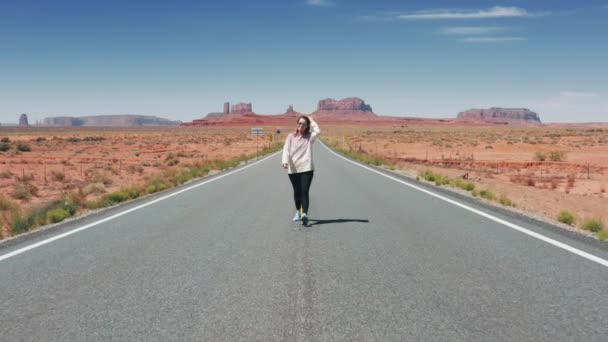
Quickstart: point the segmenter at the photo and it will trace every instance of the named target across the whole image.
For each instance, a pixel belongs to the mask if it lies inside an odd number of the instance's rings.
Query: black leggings
[[[307,171],[309,172],[296,173],[288,175],[292,185],[294,192],[294,200],[297,211],[301,208],[304,213],[308,213],[309,203],[309,190],[312,182],[313,176],[314,171]]]

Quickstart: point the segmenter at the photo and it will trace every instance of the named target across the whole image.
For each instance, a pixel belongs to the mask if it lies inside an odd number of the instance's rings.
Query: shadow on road
[[[320,225],[325,224],[336,223],[357,222],[369,223],[369,220],[361,219],[327,219],[329,220],[313,219],[311,218],[308,222],[308,226]]]

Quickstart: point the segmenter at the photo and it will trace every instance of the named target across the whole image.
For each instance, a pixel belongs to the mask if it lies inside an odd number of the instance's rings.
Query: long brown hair
[[[306,121],[307,125],[307,126],[303,134],[305,136],[309,134],[310,132],[310,127],[311,123],[310,119],[306,116],[303,115],[298,118],[296,123],[297,123],[301,120],[299,119],[303,119]],[[296,126],[295,134],[299,133],[298,132],[298,129]]]

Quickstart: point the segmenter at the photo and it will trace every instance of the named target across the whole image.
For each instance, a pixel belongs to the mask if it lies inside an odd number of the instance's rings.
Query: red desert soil
[[[554,220],[563,209],[576,215],[578,226],[586,219],[601,219],[606,226],[608,209],[608,124],[591,125],[548,125],[532,127],[502,126],[395,126],[391,127],[357,126],[325,127],[324,138],[348,150],[362,151],[372,156],[377,155],[413,176],[426,170],[452,177],[465,177],[476,184],[476,189],[488,189],[498,196],[505,194],[519,209]]]
[[[488,189],[498,195],[505,194],[521,209],[553,219],[564,209],[576,215],[579,223],[588,218],[601,218],[605,224],[608,201],[608,125],[546,125],[533,127],[485,125],[459,125],[450,120],[392,119],[383,116],[382,120],[351,122],[318,119],[324,139],[345,148],[383,157],[403,171],[414,175],[428,169],[452,177],[466,177],[475,183],[477,189]],[[272,138],[275,142],[283,140],[298,116],[286,115],[272,121],[256,122],[258,118],[238,123],[233,121],[225,126],[132,128],[0,128],[0,138],[8,138],[10,149],[0,153],[0,195],[15,201],[24,209],[57,198],[62,193],[89,186],[93,197],[144,181],[147,176],[170,168],[213,159],[228,159],[253,153]],[[15,199],[15,189],[24,185],[34,194],[30,199]],[[251,137],[250,130],[251,125],[265,127],[267,136],[260,138]],[[18,152],[17,143],[28,144],[30,152]]]

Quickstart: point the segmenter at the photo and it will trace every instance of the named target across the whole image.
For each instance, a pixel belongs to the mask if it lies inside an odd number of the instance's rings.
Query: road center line
[[[119,217],[153,204],[175,196],[187,191],[191,190],[228,176],[244,170],[268,159],[280,152],[275,152],[269,156],[251,164],[246,166],[219,176],[215,178],[187,187],[183,189],[137,206],[97,221],[88,224],[53,237],[44,240],[0,256],[0,262],[9,258],[23,253],[33,249],[63,238]]]
[[[361,164],[353,161],[333,151],[322,142],[323,146],[335,155],[351,163],[390,179],[417,190],[457,206],[474,213],[530,236],[538,239],[555,246],[607,267],[608,267],[608,260],[603,259],[583,251],[571,246],[550,238],[527,229],[479,210],[435,193],[422,188],[399,179],[383,173]]]

